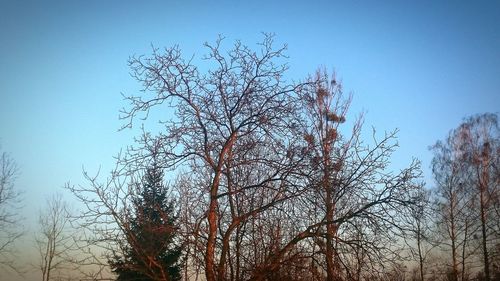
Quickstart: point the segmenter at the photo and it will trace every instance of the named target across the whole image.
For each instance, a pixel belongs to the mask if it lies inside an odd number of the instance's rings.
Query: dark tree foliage
[[[137,197],[133,199],[133,214],[130,219],[130,225],[131,231],[127,238],[128,249],[123,257],[115,255],[114,259],[109,262],[112,269],[118,276],[117,280],[181,280],[180,272],[182,265],[182,247],[176,243],[177,228],[174,201],[168,197],[168,189],[163,182],[163,172],[160,167],[154,165],[147,169],[142,184],[138,184],[139,191]]]

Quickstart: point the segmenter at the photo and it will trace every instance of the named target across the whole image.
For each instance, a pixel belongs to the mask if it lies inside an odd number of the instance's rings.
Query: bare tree
[[[428,259],[432,251],[439,243],[439,238],[435,235],[436,229],[436,221],[434,217],[434,211],[431,201],[431,191],[424,189],[423,183],[416,192],[419,199],[410,211],[407,218],[408,228],[404,238],[406,244],[408,245],[411,259],[418,263],[418,268],[417,272],[418,278],[414,278],[417,280],[424,281],[427,271],[426,265],[428,264]]]
[[[40,257],[38,266],[42,274],[42,281],[54,280],[56,278],[62,278],[69,277],[70,272],[76,267],[72,254],[74,254],[75,246],[72,232],[70,226],[70,216],[67,203],[63,200],[62,195],[57,194],[47,200],[47,204],[44,210],[40,212],[38,223],[40,231],[35,234],[35,241]]]
[[[347,150],[340,152],[335,150],[339,140],[339,125],[345,121],[345,117],[350,102],[350,98],[345,101],[342,100],[342,88],[334,76],[329,84],[327,74],[318,71],[315,80],[317,81],[312,93],[305,90],[303,96],[310,122],[310,131],[306,132],[304,138],[310,150],[309,153],[313,155],[311,159],[312,171],[317,173],[315,180],[317,180],[310,183],[317,189],[317,194],[320,199],[317,203],[325,206],[325,215],[324,220],[333,223],[337,206],[336,198],[340,171],[344,162]],[[324,249],[321,250],[325,253],[326,264],[327,280],[332,281],[338,279],[339,262],[337,261],[338,255],[334,244],[338,229],[338,225],[331,223],[327,223],[326,226]],[[359,127],[360,123],[354,126]]]
[[[437,186],[438,193],[442,199],[440,203],[441,209],[441,216],[446,226],[446,232],[451,244],[452,256],[453,280],[458,280],[459,272],[462,280],[464,279],[466,259],[476,252],[474,247],[477,239],[481,253],[485,280],[491,280],[489,250],[498,240],[499,234],[498,211],[499,177],[500,133],[496,114],[484,114],[468,118],[457,128],[451,131],[445,142],[438,142],[433,147],[435,155],[433,161],[433,171]]]
[[[122,117],[130,122],[142,112],[147,114],[158,105],[168,103],[175,105],[176,118],[165,122],[167,129],[154,139],[160,139],[166,167],[174,168],[181,164],[188,168],[200,198],[204,216],[199,222],[198,241],[205,241],[204,267],[206,279],[210,281],[227,278],[232,239],[234,234],[248,219],[276,206],[294,194],[290,179],[296,166],[300,164],[299,154],[290,153],[294,140],[290,133],[297,104],[293,100],[297,87],[282,80],[288,66],[280,63],[285,47],[273,49],[273,36],[266,35],[261,45],[261,50],[256,52],[238,42],[226,53],[222,53],[221,38],[213,45],[206,44],[209,53],[206,57],[214,67],[205,74],[201,74],[196,66],[182,59],[179,49],[174,47],[161,53],[156,49],[150,58],[133,58],[130,62],[134,75],[144,86],[144,90],[152,96],[129,97],[131,108],[123,111]],[[144,156],[138,151],[130,151],[129,158],[123,161],[136,163]],[[266,194],[262,201],[246,200],[252,193]],[[150,139],[144,136],[142,146],[147,146]]]
[[[498,168],[500,164],[500,128],[498,124],[498,116],[495,114],[484,114],[467,118],[464,123],[460,125],[456,132],[458,133],[457,137],[460,144],[459,148],[460,156],[460,160],[466,162],[469,171],[468,176],[470,187],[475,190],[478,206],[478,214],[480,221],[480,230],[482,254],[484,267],[485,281],[491,281],[489,249],[498,239],[498,212],[498,198],[500,190],[500,176]]]
[[[0,232],[0,265],[18,271],[15,266],[14,255],[15,254],[14,243],[23,233],[19,226],[19,222],[21,219],[18,214],[18,211],[21,198],[21,193],[15,189],[14,182],[18,174],[18,168],[16,164],[9,154],[0,151]]]
[[[466,178],[465,172],[466,168],[465,162],[461,161],[458,149],[460,144],[454,134],[452,132],[444,142],[438,141],[432,148],[434,155],[432,162],[432,169],[438,198],[436,204],[436,209],[438,216],[438,220],[443,238],[441,244],[447,247],[451,250],[451,269],[449,273],[451,280],[455,281],[464,279],[467,261],[471,254],[469,248],[472,237],[473,219],[470,212],[472,205],[470,193],[465,184]]]
[[[320,72],[314,80],[302,88],[301,100],[305,111],[301,116],[307,116],[301,132],[303,142],[301,153],[308,164],[303,171],[301,184],[305,184],[307,192],[298,198],[301,212],[310,216],[307,220],[303,220],[290,237],[268,256],[250,280],[265,280],[270,273],[279,268],[281,261],[292,249],[305,243],[309,240],[315,239],[320,252],[324,257],[325,270],[328,280],[359,279],[363,270],[363,274],[374,278],[384,265],[395,261],[397,252],[392,241],[396,239],[403,229],[402,215],[419,199],[413,196],[416,186],[415,181],[421,174],[418,161],[414,161],[410,166],[397,173],[387,171],[390,157],[397,144],[392,142],[396,132],[387,134],[379,140],[373,135],[374,142],[372,146],[365,145],[361,137],[361,119],[355,122],[351,134],[346,137],[341,133],[339,124],[343,123],[349,100],[345,101],[341,100],[341,87],[334,78],[330,79],[325,73]],[[354,259],[366,265],[363,269],[354,269],[349,265],[355,264]]]

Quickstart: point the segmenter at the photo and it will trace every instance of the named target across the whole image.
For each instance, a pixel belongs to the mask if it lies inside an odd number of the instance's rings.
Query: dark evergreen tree
[[[163,182],[163,171],[154,163],[147,170],[143,178],[143,182],[138,184],[138,195],[132,200],[134,208],[130,215],[129,230],[124,232],[126,237],[125,254],[121,256],[115,254],[113,259],[109,262],[113,272],[118,275],[117,280],[122,281],[134,280],[138,281],[161,280],[181,280],[180,271],[182,267],[182,248],[176,239],[177,230],[174,200],[170,199],[168,195],[168,189]]]

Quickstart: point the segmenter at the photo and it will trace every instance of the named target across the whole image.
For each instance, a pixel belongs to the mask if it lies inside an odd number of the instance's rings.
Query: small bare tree
[[[422,183],[416,193],[418,199],[417,203],[410,210],[406,219],[408,225],[404,239],[409,251],[411,260],[418,262],[418,268],[415,273],[419,277],[414,279],[424,281],[427,271],[426,265],[428,265],[429,258],[432,251],[439,244],[437,235],[435,235],[436,230],[435,226],[436,222],[434,215],[431,202],[431,192],[425,189]]]
[[[460,160],[459,148],[460,144],[454,133],[450,133],[444,142],[439,140],[432,148],[434,155],[432,162],[432,170],[436,187],[435,191],[437,196],[436,205],[436,210],[439,234],[442,236],[441,244],[445,249],[450,251],[451,263],[448,273],[451,280],[456,281],[464,279],[467,264],[471,256],[471,252],[469,247],[472,237],[472,230],[475,226],[471,210],[473,206],[471,200],[470,191],[467,187],[466,182],[467,178],[465,173],[467,166],[465,162]]]
[[[40,258],[38,266],[42,274],[42,281],[54,280],[56,277],[60,279],[67,277],[69,278],[69,274],[74,270],[76,265],[73,256],[75,249],[75,242],[73,234],[70,227],[70,216],[67,203],[63,199],[61,195],[57,194],[47,200],[46,208],[40,212],[38,223],[40,231],[35,234],[35,242]]]
[[[21,198],[21,193],[15,189],[14,182],[18,173],[18,168],[16,164],[9,154],[0,151],[0,265],[16,271],[18,271],[15,266],[14,257],[15,252],[14,243],[23,233],[19,226],[20,218],[18,214],[18,210]]]

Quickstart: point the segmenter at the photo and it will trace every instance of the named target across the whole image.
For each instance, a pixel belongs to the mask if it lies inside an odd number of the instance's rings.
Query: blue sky
[[[186,56],[200,58],[204,53],[202,43],[215,40],[218,34],[225,35],[228,47],[236,38],[253,47],[262,37],[260,32],[274,32],[278,43],[287,43],[290,67],[289,79],[302,79],[321,66],[335,71],[342,80],[346,91],[353,93],[352,116],[366,111],[365,128],[373,126],[380,132],[399,128],[399,148],[393,159],[394,167],[404,167],[414,156],[422,160],[426,179],[431,187],[429,168],[431,157],[428,146],[441,139],[467,115],[485,112],[498,112],[500,108],[500,5],[498,1],[281,1],[9,1],[1,0],[0,5],[0,144],[19,164],[21,172],[16,187],[25,191],[25,213],[28,227],[34,219],[33,213],[43,206],[44,198],[61,189],[65,182],[82,183],[82,165],[92,172],[101,167],[104,173],[112,168],[114,154],[132,141],[135,131],[117,131],[123,122],[118,120],[118,110],[124,105],[120,93],[136,94],[140,87],[129,75],[127,60],[130,55],[150,53],[152,43],[156,47],[179,45]]]

